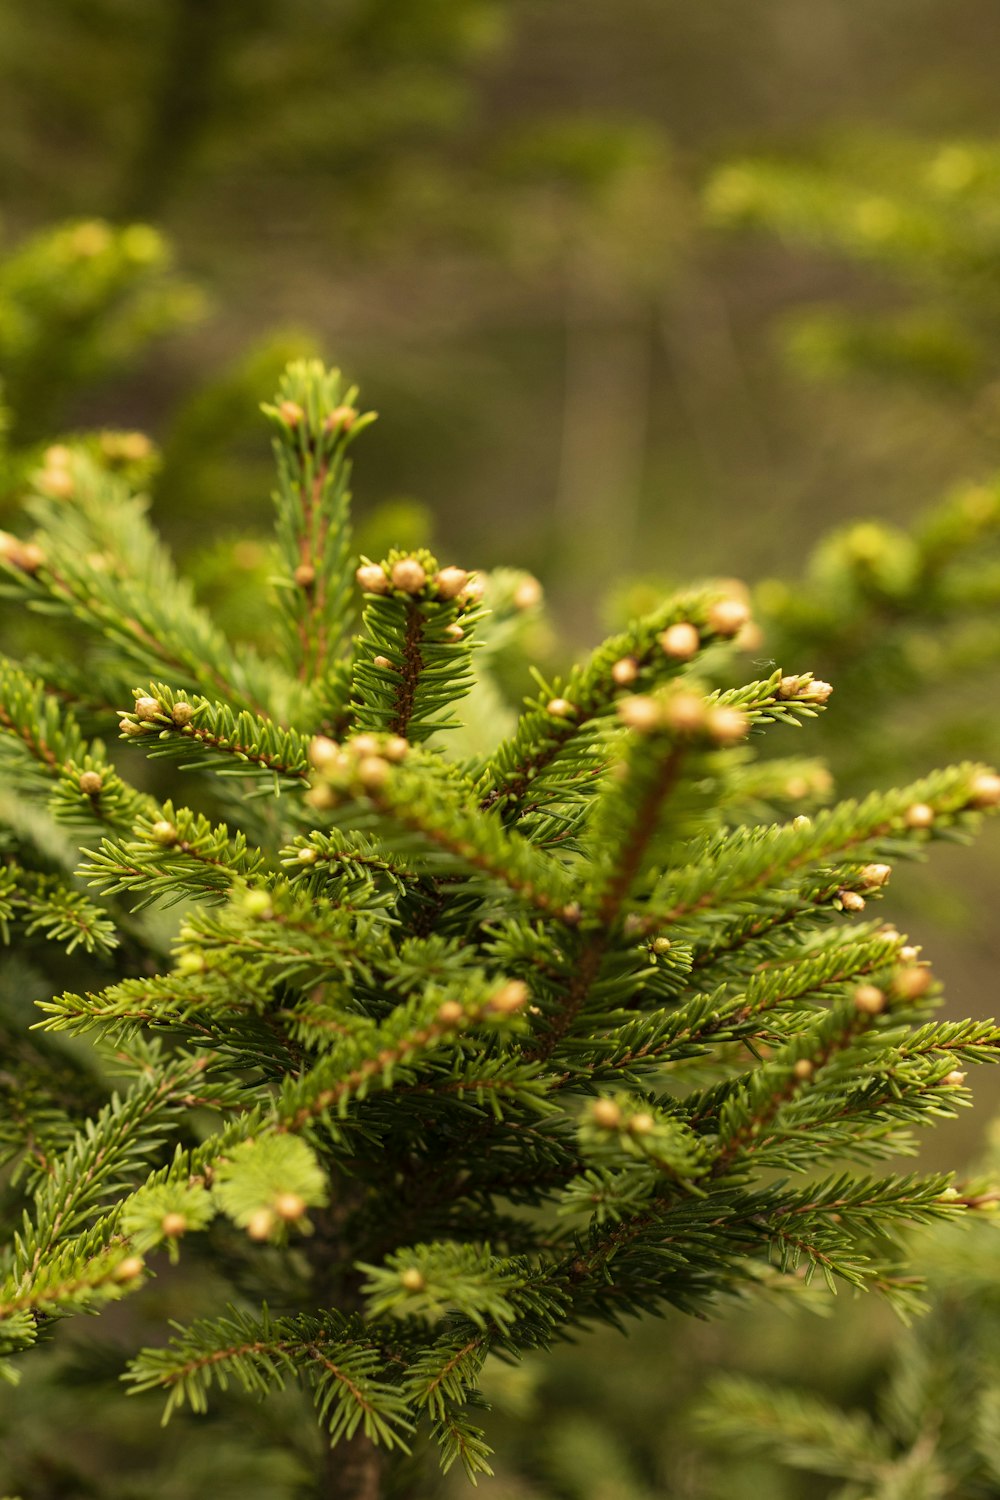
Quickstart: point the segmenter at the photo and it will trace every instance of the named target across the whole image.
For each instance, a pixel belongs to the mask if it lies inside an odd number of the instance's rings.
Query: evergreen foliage
[[[128,1360],[128,1387],[180,1414],[259,1396],[285,1413],[293,1383],[309,1394],[325,1439],[298,1491],[358,1498],[411,1493],[427,1440],[472,1477],[490,1472],[479,1379],[488,1356],[512,1360],[590,1327],[669,1307],[697,1313],[782,1280],[878,1290],[905,1310],[916,1296],[900,1250],[904,1230],[974,1210],[980,1201],[941,1175],[897,1174],[883,1165],[968,1100],[962,1065],[996,1057],[1000,1027],[937,1020],[938,986],[916,947],[869,915],[897,860],[970,833],[1000,800],[1000,777],[973,761],[804,816],[801,757],[756,759],[758,746],[822,712],[832,689],[797,663],[750,682],[733,679],[750,610],[733,585],[707,585],[668,600],[535,695],[488,749],[469,749],[459,718],[495,717],[491,672],[517,609],[535,608],[533,580],[485,579],[421,550],[357,559],[350,536],[350,448],[368,422],[338,374],[311,363],[291,366],[267,415],[275,437],[278,559],[270,598],[272,651],[230,642],[196,601],[149,524],[144,501],[84,445],[47,452],[25,511],[31,530],[1,539],[2,591],[12,610],[39,613],[64,650],[2,666],[0,736],[5,771],[3,925],[18,954],[0,989],[9,1060],[0,1328],[12,1378],[73,1315],[127,1298],[152,1331]],[[292,1419],[266,1445],[301,1455],[304,1444]],[[157,1301],[173,1294],[174,1330],[166,1339]]]

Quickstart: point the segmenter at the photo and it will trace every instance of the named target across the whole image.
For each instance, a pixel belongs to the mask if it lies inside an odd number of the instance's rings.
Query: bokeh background
[[[891,599],[915,519],[958,483],[990,485],[1000,460],[1000,11],[986,0],[767,0],[142,0],[39,0],[0,8],[0,355],[9,443],[0,472],[0,517],[12,513],[23,472],[58,435],[99,427],[147,431],[161,448],[153,511],[209,597],[252,633],[254,595],[266,576],[271,456],[257,410],[288,356],[314,351],[348,369],[382,417],[357,466],[356,493],[368,550],[432,539],[448,563],[528,566],[545,583],[558,629],[542,650],[565,659],[639,600],[701,574],[800,580],[819,539],[861,517],[899,529],[856,531],[812,566],[821,583],[844,555],[885,574]],[[773,1314],[693,1332],[667,1323],[518,1374],[498,1372],[495,1394],[508,1448],[489,1500],[602,1500],[826,1495],[837,1485],[700,1448],[684,1413],[707,1374],[722,1367],[800,1374],[842,1399],[868,1401],[896,1337],[889,1319],[869,1308],[808,1326]],[[932,751],[1000,758],[996,614],[983,620],[960,673],[941,660],[935,698],[906,701],[915,663],[890,659],[819,736],[846,790],[928,768]],[[995,1009],[997,839],[899,881],[886,912],[921,933],[961,1015]],[[974,1156],[992,1108],[986,1085],[974,1123],[941,1129],[925,1160],[934,1167]],[[173,1489],[136,1460],[137,1493],[187,1496],[182,1477]],[[921,671],[936,651],[933,620],[919,641]],[[824,670],[823,654],[783,666]]]

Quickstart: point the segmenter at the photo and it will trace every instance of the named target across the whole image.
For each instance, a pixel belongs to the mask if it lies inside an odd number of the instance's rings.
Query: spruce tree
[[[159,1396],[170,1413],[217,1411],[245,1392],[281,1414],[258,1440],[274,1454],[298,1442],[292,1387],[309,1395],[323,1436],[316,1463],[286,1491],[363,1499],[418,1492],[425,1449],[477,1476],[490,1471],[478,1379],[488,1356],[510,1361],[593,1326],[672,1306],[696,1314],[788,1279],[876,1290],[906,1308],[916,1293],[899,1245],[903,1230],[977,1206],[946,1177],[880,1168],[967,1098],[964,1065],[997,1055],[995,1023],[933,1020],[939,989],[917,946],[870,914],[899,859],[969,833],[1000,800],[1000,777],[973,763],[804,815],[802,785],[824,787],[815,762],[757,748],[824,710],[832,689],[799,663],[733,686],[750,609],[732,582],[675,595],[530,697],[515,724],[480,748],[505,715],[493,668],[540,592],[534,580],[506,571],[487,579],[421,550],[357,559],[350,532],[350,451],[371,421],[338,373],[306,362],[290,367],[270,407],[278,472],[271,651],[230,642],[199,605],[150,526],[146,500],[86,445],[47,449],[18,535],[0,534],[4,597],[26,657],[0,665],[3,863],[0,915],[12,951],[2,982],[5,1228],[0,1333],[12,1376],[35,1363],[74,1315],[121,1302],[125,1329],[161,1322],[124,1371],[137,1406]],[[235,1466],[247,1436],[222,1430]]]

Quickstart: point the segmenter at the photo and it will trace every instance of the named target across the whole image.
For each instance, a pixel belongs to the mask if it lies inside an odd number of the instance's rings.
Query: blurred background
[[[0,525],[13,515],[23,478],[58,437],[106,428],[105,454],[154,478],[154,515],[229,625],[253,634],[254,594],[268,574],[270,448],[257,411],[287,357],[312,351],[344,366],[382,417],[359,455],[355,486],[366,551],[432,540],[447,563],[527,566],[544,582],[556,623],[537,651],[562,662],[631,610],[700,575],[738,575],[755,584],[766,629],[757,661],[830,675],[841,696],[804,751],[826,753],[844,791],[920,773],[947,756],[1000,759],[997,521],[1000,516],[1000,10],[986,1],[708,0],[143,0],[36,0],[0,8],[0,369],[3,384]],[[677,1321],[602,1344],[597,1365],[576,1355],[496,1378],[507,1452],[491,1500],[687,1500],[839,1494],[839,1478],[799,1478],[768,1460],[729,1462],[694,1439],[686,1408],[712,1370],[797,1371],[840,1400],[870,1402],[896,1347],[892,1322],[867,1304],[861,1314],[805,1325],[775,1316],[695,1330]],[[898,879],[885,913],[921,934],[961,1016],[995,1009],[997,838]],[[983,1081],[975,1120],[935,1132],[925,1164],[954,1165],[979,1151],[991,1096]],[[139,1494],[191,1495],[183,1472],[135,1461]],[[291,1495],[294,1475],[213,1478],[219,1493]],[[944,595],[923,586],[941,551],[958,560]],[[25,1492],[83,1495],[58,1476]],[[122,428],[150,434],[156,455],[123,438]],[[949,495],[948,523],[919,519]]]

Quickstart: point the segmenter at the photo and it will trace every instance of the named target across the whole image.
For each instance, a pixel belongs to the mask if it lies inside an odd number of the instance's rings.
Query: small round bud
[[[526,611],[540,604],[543,597],[543,590],[539,581],[531,575],[522,580],[515,590],[513,597],[513,604],[517,610]]]
[[[973,807],[980,808],[991,807],[1000,805],[1000,776],[992,773],[984,773],[977,776],[972,783],[970,803]]]
[[[274,1200],[274,1210],[281,1219],[287,1222],[291,1222],[299,1219],[305,1214],[307,1206],[305,1199],[299,1194],[288,1190],[277,1195]]]
[[[387,593],[389,589],[389,582],[382,567],[376,564],[368,563],[360,566],[356,569],[355,577],[362,590],[368,593],[381,594]]]
[[[554,697],[547,703],[547,712],[551,715],[558,718],[566,718],[572,716],[575,711],[573,705],[566,699],[562,697]]]
[[[341,754],[339,745],[327,736],[318,735],[313,737],[309,744],[308,755],[309,762],[315,769],[322,770],[332,765],[339,759]]]
[[[712,740],[719,745],[732,745],[746,738],[751,728],[749,717],[739,709],[724,706],[710,709],[707,716],[707,730]]]
[[[409,742],[401,735],[391,735],[385,742],[382,748],[383,757],[393,763],[400,763],[407,757],[410,747]]]
[[[78,781],[80,791],[89,796],[96,796],[103,790],[103,777],[95,771],[85,771],[80,774]]]
[[[112,1279],[118,1283],[127,1283],[135,1280],[145,1271],[145,1264],[141,1257],[132,1254],[119,1262],[112,1273]]]
[[[461,1004],[454,1000],[445,1000],[438,1009],[436,1019],[441,1025],[453,1026],[459,1023],[463,1018],[465,1013]]]
[[[359,763],[357,769],[357,777],[362,786],[369,791],[377,790],[385,784],[389,774],[389,767],[387,762],[379,756],[366,756]]]
[[[195,710],[191,704],[182,700],[175,702],[170,712],[171,721],[178,727],[183,727],[190,723],[194,715]]]
[[[919,947],[912,945],[906,945],[900,948],[898,956],[901,962],[906,963],[914,963],[918,960],[920,951]]]
[[[923,965],[913,964],[897,971],[893,977],[892,988],[894,994],[904,1000],[917,1000],[928,992],[933,984],[933,977],[930,969]]]
[[[134,711],[138,718],[148,721],[157,718],[163,711],[159,700],[152,697],[144,696],[136,699]]]
[[[425,586],[427,582],[427,574],[422,565],[415,558],[404,558],[394,564],[392,568],[391,577],[393,586],[401,591],[413,594],[419,593]]]
[[[800,831],[812,827],[812,819],[804,814],[798,814],[792,821],[791,826],[795,829]]]
[[[634,657],[628,656],[620,659],[614,663],[611,669],[612,679],[617,686],[627,686],[634,682],[638,674],[638,663]]]
[[[372,658],[372,665],[385,670],[393,670],[393,663],[389,658],[383,655],[378,655]]]
[[[301,423],[305,415],[303,408],[299,403],[289,400],[279,402],[278,411],[284,422],[293,427]]]
[[[465,632],[462,626],[455,621],[446,626],[443,633],[449,639],[453,641],[457,641],[464,638]]]
[[[376,756],[380,754],[380,747],[379,742],[375,735],[365,732],[354,737],[348,744],[348,749],[358,757],[371,756]]]
[[[529,997],[528,986],[521,980],[512,980],[507,983],[490,998],[489,1009],[500,1014],[513,1014],[523,1008]]]
[[[808,796],[811,788],[807,778],[801,776],[789,778],[783,788],[783,794],[790,800],[800,800]]]
[[[892,872],[891,865],[880,863],[872,863],[863,867],[860,873],[862,880],[867,887],[874,888],[884,887],[889,881]]]
[[[855,1010],[862,1014],[875,1015],[884,1011],[886,1007],[886,997],[883,991],[875,985],[865,983],[860,985],[855,989],[853,998]]]
[[[808,1059],[803,1058],[796,1061],[793,1068],[793,1074],[795,1078],[801,1081],[806,1081],[812,1077],[814,1072],[814,1064]]]
[[[311,564],[303,563],[296,567],[293,574],[293,580],[299,587],[306,588],[310,587],[315,583],[316,575],[316,570]]]
[[[20,558],[18,564],[24,572],[34,575],[45,562],[45,555],[41,547],[31,541],[21,546]]]
[[[324,424],[324,430],[329,433],[340,430],[346,433],[351,430],[358,417],[358,413],[356,409],[348,405],[341,405],[331,410],[325,419]]]
[[[169,1238],[177,1238],[183,1235],[189,1227],[187,1218],[183,1213],[176,1211],[171,1211],[164,1214],[160,1225],[162,1233]]]
[[[904,819],[906,826],[912,829],[928,829],[933,825],[935,818],[934,808],[925,803],[914,803],[905,812]]]
[[[311,788],[306,794],[304,799],[308,806],[319,811],[328,811],[336,805],[336,797],[331,787],[322,783]]]
[[[414,1293],[423,1291],[426,1285],[425,1277],[417,1267],[410,1266],[403,1269],[400,1273],[399,1278],[401,1286],[406,1290]]]
[[[206,967],[204,957],[199,953],[192,951],[185,951],[179,955],[174,967],[176,973],[183,975],[193,975],[204,972]]]
[[[680,661],[690,660],[698,651],[700,644],[700,637],[697,628],[689,622],[677,622],[662,632],[658,638],[661,649],[667,657]]]
[[[68,466],[73,458],[71,449],[63,445],[51,445],[44,451],[43,458],[44,463],[47,468],[58,468]]]
[[[152,443],[146,434],[136,431],[118,434],[115,446],[116,450],[116,456],[129,463],[139,463],[145,461],[152,455],[153,449]]]
[[[308,846],[298,850],[296,856],[297,862],[305,866],[310,866],[315,864],[318,860],[318,854],[317,850]]]
[[[175,825],[167,820],[159,820],[152,825],[151,832],[152,837],[159,843],[165,846],[173,846],[178,840],[178,831]]]
[[[575,925],[579,923],[582,914],[582,910],[579,902],[570,902],[563,907],[561,914],[563,921],[571,925]]]
[[[655,1119],[649,1112],[639,1112],[631,1117],[628,1123],[628,1131],[635,1135],[649,1135],[655,1128]]]
[[[259,1242],[267,1240],[270,1236],[275,1226],[275,1215],[270,1209],[262,1208],[252,1212],[246,1226],[246,1233],[250,1239]]]
[[[950,1087],[959,1087],[964,1084],[967,1075],[965,1071],[955,1069],[951,1071],[943,1077],[940,1081],[942,1085]]]
[[[144,734],[149,726],[129,718],[122,718],[119,722],[119,729],[122,734],[127,737],[136,737]]]
[[[619,1128],[622,1122],[622,1112],[617,1103],[610,1099],[599,1099],[593,1104],[591,1112],[592,1120],[598,1127],[609,1130]]]
[[[694,692],[674,692],[663,706],[663,719],[667,727],[679,735],[693,735],[698,733],[705,727],[706,711],[704,700]]]
[[[747,653],[760,650],[764,643],[764,634],[761,628],[752,618],[738,631],[734,639],[734,643],[739,650]]]
[[[485,584],[482,578],[473,575],[459,596],[461,602],[467,606],[474,605],[481,601],[485,592]]]
[[[817,679],[813,679],[803,683],[799,691],[795,696],[801,701],[820,703],[827,703],[834,689],[830,683]]]
[[[270,919],[273,915],[273,906],[270,894],[264,889],[253,889],[245,892],[242,902],[242,906],[247,915],[264,919]]]
[[[838,898],[843,909],[850,912],[860,912],[864,910],[866,905],[864,897],[858,893],[850,890],[843,889],[838,892]]]
[[[746,625],[750,618],[750,612],[746,603],[736,598],[726,598],[718,601],[709,608],[707,615],[707,622],[712,631],[725,638],[734,636]]]
[[[460,567],[450,566],[441,570],[435,575],[434,582],[439,597],[448,600],[455,598],[463,591],[469,580],[468,572]]]
[[[670,940],[665,937],[661,936],[654,939],[652,945],[653,951],[658,954],[663,954],[671,950],[672,945]]]
[[[37,478],[37,485],[40,490],[56,498],[69,498],[75,493],[75,481],[71,473],[65,468],[50,468],[42,471]]]
[[[618,717],[627,727],[641,733],[651,732],[662,725],[662,708],[655,698],[645,695],[634,695],[621,700],[617,705]]]

